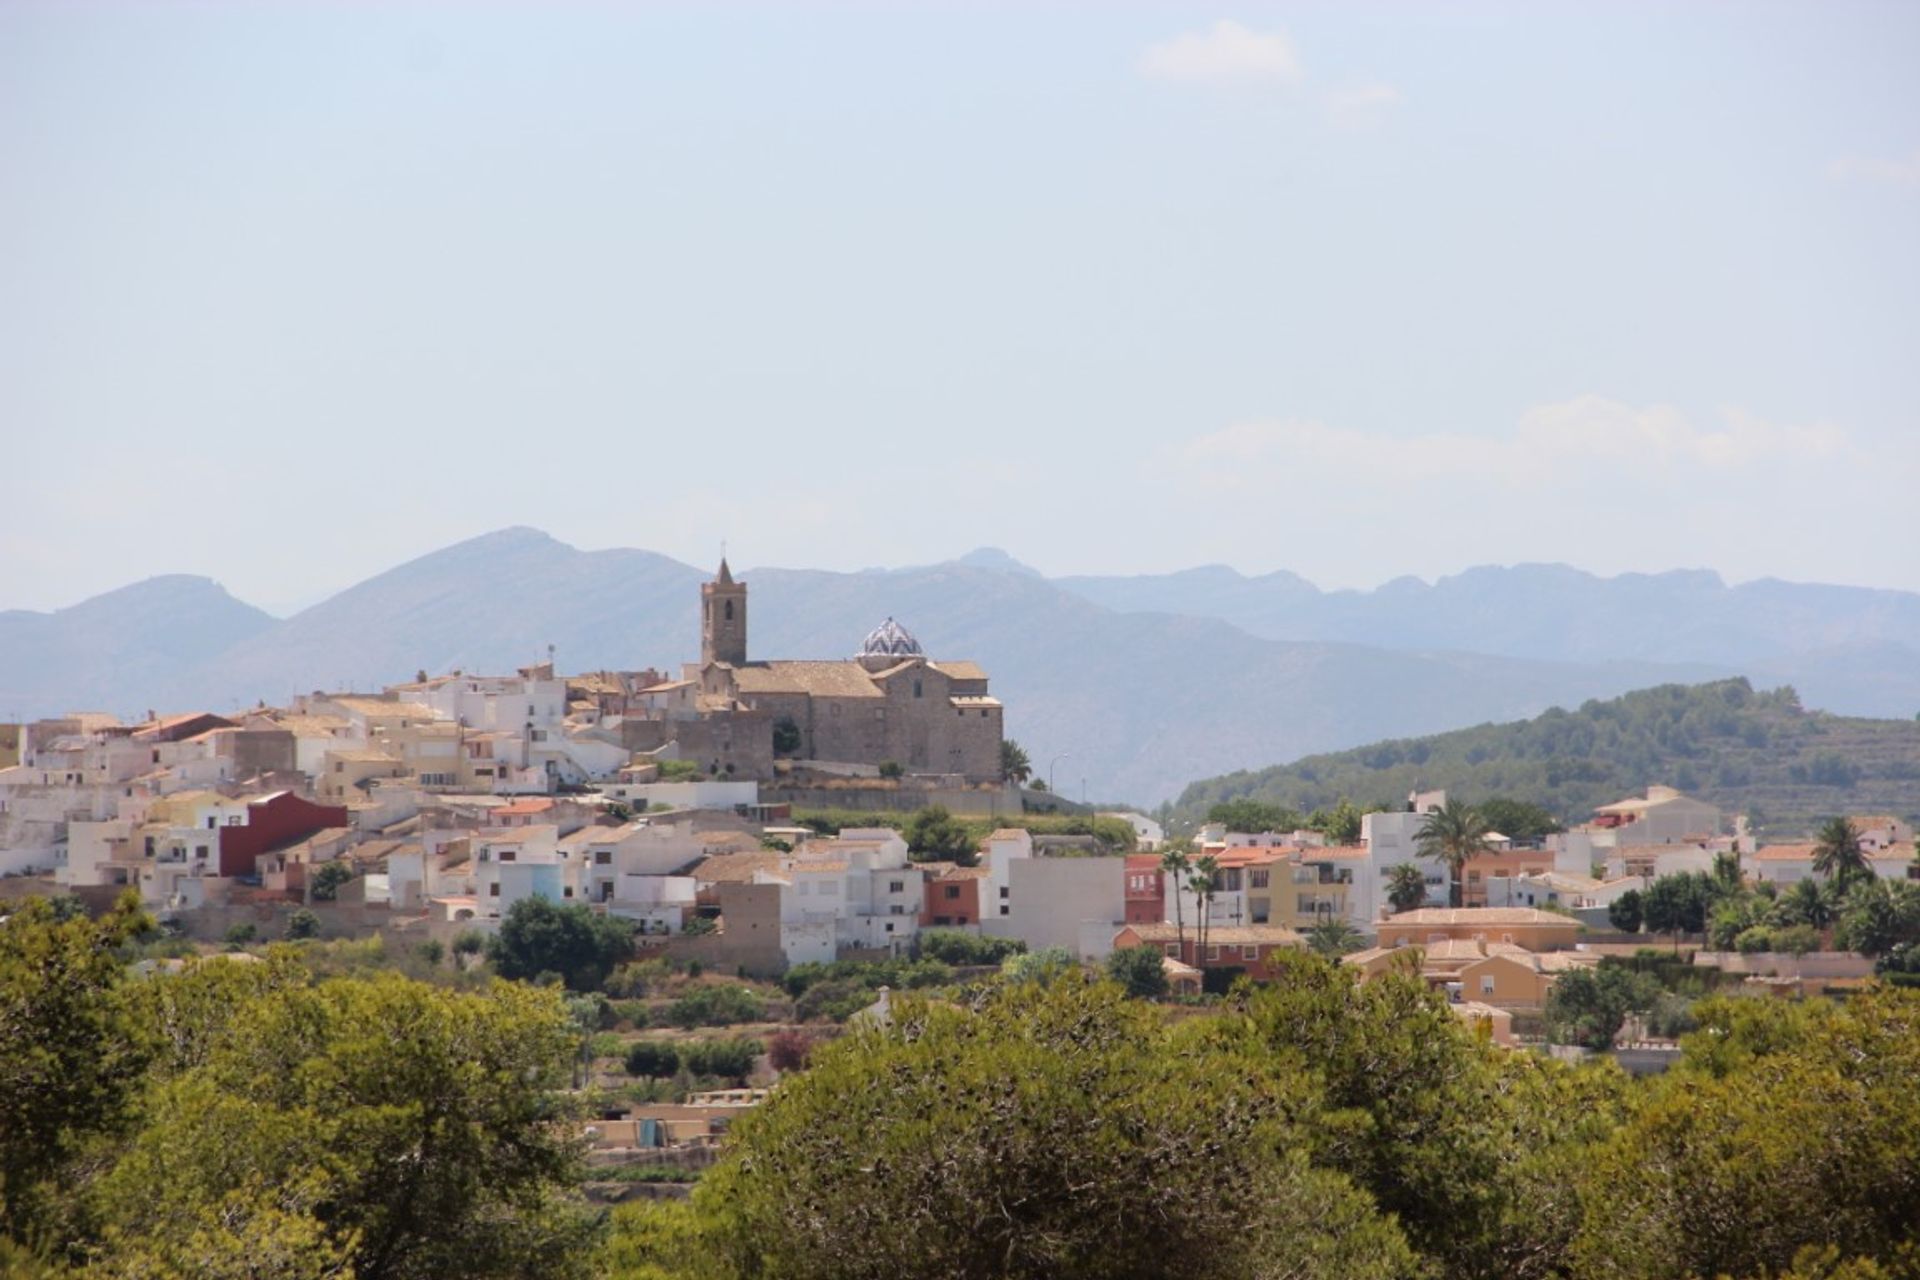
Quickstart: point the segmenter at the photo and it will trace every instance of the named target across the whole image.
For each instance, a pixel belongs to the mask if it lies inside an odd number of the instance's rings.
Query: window
[[[923,696],[922,681],[916,678],[913,684],[913,697],[919,699]]]
[[[1269,888],[1270,876],[1270,870],[1263,868],[1258,868],[1250,870],[1250,888]]]
[[[944,897],[948,900],[957,900],[960,896],[960,887],[956,885],[944,886]]]
[[[1248,961],[1257,961],[1259,957],[1259,949],[1257,944],[1249,944],[1241,946],[1241,959]]]
[[[216,816],[209,816],[206,821],[207,828],[212,829],[216,828],[218,824]]]
[[[489,885],[488,891],[490,896],[495,897],[499,897],[499,884],[495,882]]]
[[[1010,908],[1006,905],[1002,905],[1000,908],[1000,914],[1004,916],[1010,914]]]
[[[981,718],[987,718],[989,714],[987,710],[983,709],[979,713]]]
[[[563,898],[572,898],[575,892],[571,886],[563,887]]]
[[[734,602],[730,599],[724,603],[724,617],[726,621],[730,622],[734,620]]]
[[[196,858],[203,860],[207,858],[209,850],[208,846],[204,845],[196,846],[195,853]]]
[[[611,849],[598,849],[594,851],[594,860],[597,865],[610,865],[611,861]]]
[[[999,897],[1004,900],[1009,897],[1009,886],[1001,886],[999,889]]]
[[[1177,943],[1167,943],[1162,945],[1166,956],[1179,959],[1179,947]]]
[[[894,925],[891,921],[885,924],[885,931],[891,934],[894,930]]]
[[[889,893],[899,893],[904,891],[904,881],[900,880],[893,880],[889,882]]]
[[[1484,995],[1491,995],[1495,993],[1495,980],[1493,976],[1484,974],[1481,978],[1481,993]]]
[[[1210,944],[1207,949],[1207,960],[1210,962],[1218,962],[1221,958],[1221,949],[1219,945],[1212,945]]]
[[[893,915],[902,915],[906,914],[906,907],[901,904],[891,904],[889,913]]]

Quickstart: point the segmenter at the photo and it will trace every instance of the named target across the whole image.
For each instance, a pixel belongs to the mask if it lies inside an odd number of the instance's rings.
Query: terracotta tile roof
[[[1752,856],[1759,861],[1810,861],[1815,855],[1816,843],[1802,843],[1762,846]]]
[[[857,661],[779,661],[749,664],[732,669],[735,686],[741,694],[803,693],[812,696],[867,698],[883,698],[884,694],[868,672]]]
[[[1483,941],[1476,939],[1443,939],[1419,945],[1429,963],[1462,963],[1498,956],[1506,956],[1528,960],[1534,955],[1528,949],[1512,943]]]
[[[1537,909],[1508,907],[1504,908],[1421,908],[1391,916],[1384,924],[1398,926],[1542,925],[1578,929],[1579,922],[1569,917]]]
[[[432,720],[439,718],[434,709],[423,704],[394,701],[371,697],[344,696],[328,699],[335,705],[347,708],[364,716],[391,717]]]
[[[1304,946],[1304,939],[1300,934],[1283,926],[1269,925],[1212,926],[1207,929],[1207,945],[1237,946],[1250,945]],[[1178,941],[1181,932],[1175,924],[1162,922],[1153,924],[1134,924],[1125,926],[1144,942],[1159,944]],[[1192,924],[1184,929],[1187,940],[1197,942],[1197,930]]]
[[[495,816],[529,816],[545,812],[555,807],[555,801],[549,797],[529,797],[515,800],[493,810]]]
[[[984,865],[965,867],[949,862],[922,862],[915,864],[925,875],[929,883],[933,883],[986,878],[992,869]]]
[[[738,883],[751,883],[758,872],[779,870],[785,855],[772,851],[715,853],[699,861],[689,873],[701,884]]]
[[[1213,856],[1221,866],[1230,868],[1269,864],[1285,860],[1296,849],[1286,846],[1238,846],[1226,848]]]

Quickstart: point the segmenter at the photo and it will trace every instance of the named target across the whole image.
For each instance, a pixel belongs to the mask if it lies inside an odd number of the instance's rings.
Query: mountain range
[[[1218,567],[1154,576],[1047,578],[991,547],[941,565],[853,572],[750,569],[750,647],[756,657],[844,657],[886,615],[912,629],[931,656],[979,660],[1008,706],[1008,733],[1026,745],[1037,771],[1066,793],[1157,804],[1191,780],[1375,741],[1523,717],[1652,684],[1744,675],[1763,685],[1795,683],[1807,704],[1852,714],[1911,716],[1920,700],[1920,594],[1769,582],[1729,587],[1713,574],[1693,572],[1601,578],[1556,565],[1477,569],[1431,584],[1405,578],[1370,592],[1324,592],[1290,573],[1249,577]],[[71,710],[225,709],[317,689],[374,688],[429,670],[506,671],[555,653],[561,670],[655,667],[670,672],[697,655],[697,586],[710,572],[644,550],[579,551],[536,530],[515,527],[462,542],[385,572],[282,620],[242,603],[205,577],[152,578],[52,613],[0,612],[0,715],[31,718]]]

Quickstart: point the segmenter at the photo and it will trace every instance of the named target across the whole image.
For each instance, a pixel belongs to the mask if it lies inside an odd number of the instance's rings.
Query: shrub
[[[722,1026],[763,1020],[765,1013],[763,1001],[748,988],[732,986],[706,986],[691,991],[674,1001],[667,1012],[667,1018],[674,1025],[689,1029],[700,1026]]]
[[[1681,996],[1668,993],[1657,998],[1652,1008],[1646,1016],[1646,1026],[1651,1035],[1664,1039],[1675,1039],[1696,1029],[1698,1024],[1692,1013],[1693,1001]]]
[[[414,949],[414,953],[422,962],[431,967],[437,967],[445,960],[446,948],[439,940],[429,939],[418,944]]]
[[[1735,948],[1740,954],[1747,955],[1769,952],[1773,949],[1773,936],[1771,930],[1763,926],[1753,926],[1739,933],[1734,941]]]
[[[745,1038],[731,1038],[698,1041],[687,1045],[681,1051],[681,1064],[694,1075],[726,1078],[743,1085],[763,1048],[757,1040]]]
[[[336,901],[340,886],[356,877],[353,865],[339,858],[323,864],[312,873],[310,884],[310,895],[313,901]]]
[[[296,909],[289,917],[286,926],[285,937],[291,941],[295,941],[316,938],[319,934],[321,925],[318,916],[308,908]]]
[[[777,1033],[768,1040],[766,1048],[770,1066],[783,1073],[802,1070],[806,1067],[813,1048],[812,1036],[796,1028],[786,1028]]]
[[[1145,998],[1156,998],[1167,993],[1168,985],[1164,964],[1165,957],[1158,947],[1149,944],[1117,949],[1109,954],[1106,963],[1107,974],[1121,984],[1130,996]]]
[[[825,1020],[840,1023],[873,1003],[875,998],[873,989],[860,981],[835,979],[814,983],[795,1004],[795,1018],[802,1021]]]
[[[622,964],[615,968],[604,983],[604,989],[609,996],[618,999],[631,999],[645,996],[653,985],[668,977],[672,968],[664,958]]]
[[[975,966],[1000,965],[1007,957],[1026,951],[1026,944],[1020,940],[984,937],[959,931],[938,929],[920,932],[918,939],[918,951],[921,956],[956,966]]]
[[[1773,949],[1798,957],[1819,949],[1820,937],[1818,931],[1807,925],[1797,925],[1773,930]]]
[[[256,940],[258,932],[256,926],[248,921],[234,925],[227,930],[224,936],[226,944],[233,947],[241,947]]]
[[[896,761],[888,760],[881,763],[878,767],[879,776],[884,779],[892,780],[901,778],[904,773],[903,767]]]
[[[681,1063],[680,1053],[672,1043],[658,1040],[642,1040],[631,1043],[626,1050],[624,1061],[626,1071],[632,1076],[656,1078],[672,1076],[679,1070]]]

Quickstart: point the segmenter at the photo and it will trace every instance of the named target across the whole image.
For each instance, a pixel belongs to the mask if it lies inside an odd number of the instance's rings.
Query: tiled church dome
[[[865,638],[859,657],[913,657],[924,656],[919,643],[909,632],[889,616]]]

